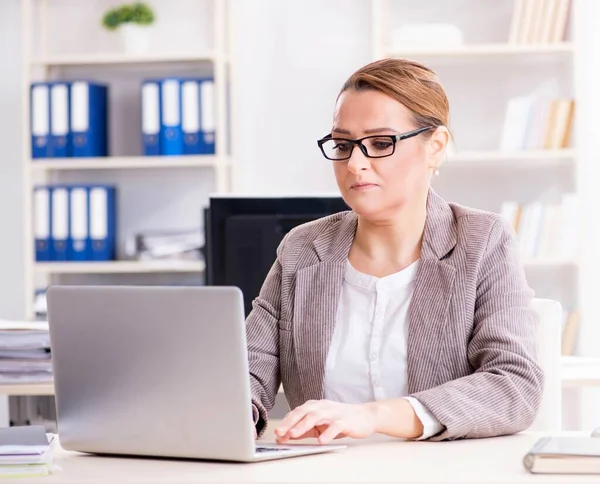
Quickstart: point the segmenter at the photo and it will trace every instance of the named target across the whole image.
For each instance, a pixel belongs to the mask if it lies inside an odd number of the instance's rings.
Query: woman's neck
[[[350,251],[349,258],[353,266],[358,270],[378,277],[382,277],[400,271],[419,259],[421,250],[421,244],[426,218],[426,203],[421,202],[412,206],[407,206],[393,216],[384,220],[372,221],[359,216],[358,225],[354,242]]]

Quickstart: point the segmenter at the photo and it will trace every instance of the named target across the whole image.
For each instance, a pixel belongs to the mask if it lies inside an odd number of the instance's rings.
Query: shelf
[[[388,50],[388,55],[392,57],[411,57],[415,56],[422,57],[487,57],[528,55],[547,54],[570,54],[574,52],[574,45],[570,42],[562,42],[553,44],[527,45],[500,43],[466,45],[462,47],[454,47],[446,49],[424,49]]]
[[[524,260],[523,265],[524,263],[525,268],[539,269],[550,268],[569,268],[573,269],[577,267],[577,262],[572,260],[550,259],[530,259],[528,260]]]
[[[576,149],[559,149],[557,150],[526,150],[518,152],[505,152],[496,150],[484,151],[470,151],[458,152],[452,155],[448,155],[447,164],[441,166],[480,166],[484,167],[505,165],[512,168],[519,167],[525,168],[533,166],[546,165],[561,165],[573,163],[576,156]]]
[[[34,66],[74,66],[97,65],[147,64],[187,62],[211,62],[220,58],[215,53],[209,52],[174,52],[172,53],[156,53],[145,55],[134,55],[121,53],[105,54],[75,54],[61,55],[35,58],[30,62]]]
[[[9,396],[44,396],[48,395],[50,396],[54,395],[54,387],[53,383],[25,383],[21,384],[0,384],[0,395]],[[278,390],[278,394],[282,394],[284,393],[282,385]]]
[[[124,169],[143,169],[166,168],[193,168],[214,167],[219,164],[219,159],[214,156],[154,156],[122,157],[76,158],[34,159],[30,164],[32,171],[73,170],[101,170]]]
[[[100,262],[48,262],[36,263],[34,267],[37,273],[54,274],[116,274],[157,273],[191,273],[202,272],[206,269],[203,261],[186,261],[170,260],[168,261],[122,261]]]
[[[17,383],[15,384],[0,384],[0,395],[9,396],[39,396],[54,395],[54,387],[52,383]]]

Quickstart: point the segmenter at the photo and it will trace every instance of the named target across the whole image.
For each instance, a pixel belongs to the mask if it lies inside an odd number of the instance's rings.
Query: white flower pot
[[[150,39],[152,28],[149,26],[142,26],[135,24],[124,24],[119,27],[122,38],[123,45],[125,52],[134,54],[145,53],[149,51],[150,45]]]

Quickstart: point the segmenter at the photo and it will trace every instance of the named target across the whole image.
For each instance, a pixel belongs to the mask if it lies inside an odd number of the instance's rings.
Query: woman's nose
[[[348,162],[348,169],[351,173],[355,174],[363,170],[365,170],[371,165],[369,160],[360,149],[359,147],[355,147]]]

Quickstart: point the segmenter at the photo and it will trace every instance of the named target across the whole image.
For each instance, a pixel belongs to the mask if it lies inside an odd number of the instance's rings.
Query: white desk
[[[527,473],[522,464],[522,457],[541,434],[521,434],[513,436],[481,440],[466,440],[440,443],[391,441],[385,438],[376,438],[370,441],[351,441],[347,449],[328,454],[300,457],[250,464],[210,463],[205,462],[87,456],[57,449],[55,461],[63,469],[50,477],[19,479],[19,483],[109,483],[148,483],[237,482],[327,482],[362,483],[369,482],[458,483],[599,483],[600,476],[548,475],[535,475]]]

